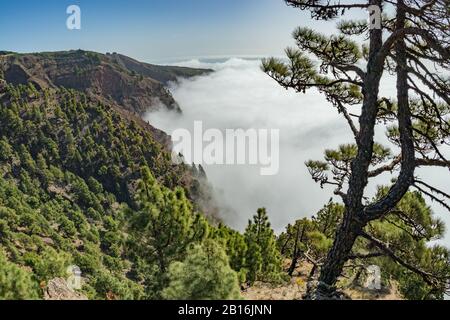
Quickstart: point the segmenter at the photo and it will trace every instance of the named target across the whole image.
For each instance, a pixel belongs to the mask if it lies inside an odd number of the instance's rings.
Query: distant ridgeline
[[[212,70],[198,69],[170,66],[159,66],[140,62],[120,54],[103,54],[87,51],[78,50],[72,51],[26,54],[20,54],[0,51],[0,78],[4,78],[8,83],[16,85],[32,83],[36,89],[63,87],[80,91],[91,97],[95,97],[109,104],[119,104],[121,108],[141,115],[152,108],[162,104],[170,110],[180,111],[179,106],[165,86],[170,82],[174,82],[178,79],[202,75],[213,71]]]

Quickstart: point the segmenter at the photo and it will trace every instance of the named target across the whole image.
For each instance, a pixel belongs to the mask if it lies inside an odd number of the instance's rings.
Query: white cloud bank
[[[304,164],[308,159],[323,159],[324,149],[336,148],[340,144],[354,142],[345,120],[322,96],[313,91],[306,94],[301,94],[285,90],[261,71],[259,60],[246,60],[233,58],[220,62],[204,62],[196,60],[176,64],[192,67],[211,68],[217,71],[209,75],[181,81],[177,84],[172,86],[171,91],[183,110],[183,115],[179,115],[161,111],[149,114],[145,118],[155,126],[169,133],[178,128],[192,129],[195,120],[203,120],[204,127],[224,130],[236,128],[250,129],[280,129],[280,170],[277,176],[261,176],[258,167],[244,166],[206,166],[206,171],[224,208],[223,220],[231,226],[242,230],[259,207],[267,207],[275,231],[282,231],[286,225],[300,218],[313,215],[333,196],[332,189],[322,190],[319,185],[313,182]],[[444,187],[448,185],[438,170],[427,172],[432,182]],[[392,91],[392,85],[386,84],[386,91]]]

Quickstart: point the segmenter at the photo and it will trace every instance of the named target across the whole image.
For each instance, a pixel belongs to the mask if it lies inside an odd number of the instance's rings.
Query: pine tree
[[[288,254],[291,260],[291,264],[288,270],[288,275],[292,276],[297,266],[298,260],[304,255],[308,254],[309,248],[307,244],[307,240],[312,228],[312,224],[309,220],[305,218],[297,221],[294,226],[288,226],[287,231],[288,237],[288,241],[283,244],[283,251]]]
[[[313,265],[309,278],[313,277],[326,256],[327,251],[331,246],[334,233],[329,231],[337,228],[340,221],[335,219],[336,208],[340,205],[329,203],[325,208],[320,211],[317,215],[311,219],[306,218],[299,220],[293,225],[288,225],[285,232],[280,235],[278,239],[278,245],[283,255],[291,260],[291,264],[288,270],[288,275],[292,276],[299,262],[304,261]]]
[[[373,263],[378,264],[382,271],[398,281],[401,293],[408,299],[443,299],[446,292],[449,288],[447,280],[450,276],[450,253],[448,249],[436,244],[430,245],[430,242],[442,239],[445,234],[444,222],[434,217],[433,212],[419,191],[408,192],[396,206],[394,210],[381,221],[374,221],[369,224],[362,233],[362,237],[354,247],[355,257],[359,257],[364,264]],[[388,188],[380,188],[376,198],[381,198],[388,193]],[[369,262],[364,262],[364,257],[369,257]]]
[[[431,1],[412,1],[400,0],[395,2],[379,0],[336,2],[309,0],[286,0],[287,4],[311,12],[312,17],[318,20],[332,20],[343,16],[350,10],[367,10],[376,14],[389,6],[381,25],[364,21],[341,21],[338,25],[339,35],[325,36],[309,28],[298,28],[293,34],[299,49],[286,49],[289,63],[274,58],[263,61],[263,70],[284,87],[304,92],[312,88],[318,89],[346,120],[356,143],[341,146],[339,150],[326,152],[325,161],[312,161],[307,164],[314,180],[323,186],[330,185],[335,188],[335,194],[340,196],[345,204],[345,212],[332,248],[321,270],[318,297],[328,296],[334,292],[336,283],[350,254],[362,231],[369,223],[383,218],[391,212],[412,186],[450,210],[446,202],[450,197],[447,193],[416,177],[416,168],[433,166],[446,168],[450,166],[442,150],[449,142],[450,90],[448,78],[436,75],[450,68],[450,32],[448,28],[448,2],[443,0]],[[385,196],[367,204],[366,187],[370,179],[395,171],[400,171]],[[397,100],[380,95],[380,85],[384,72],[397,73]],[[375,127],[378,123],[389,124],[387,134],[389,141],[401,151],[397,154],[375,142]],[[364,35],[369,42],[362,45],[350,38]],[[319,62],[319,67],[308,55],[313,55]],[[436,67],[437,72],[430,68],[431,64]],[[362,111],[352,110],[359,106]]]
[[[276,244],[276,237],[269,221],[265,208],[257,210],[257,213],[249,223],[244,234],[248,249],[246,261],[248,271],[247,280],[251,283],[258,280],[270,281],[279,280],[281,269],[281,256]]]
[[[166,299],[173,300],[231,300],[240,299],[240,291],[237,273],[230,268],[229,264],[228,257],[222,247],[214,241],[210,240],[206,240],[203,244],[194,244],[190,245],[187,251],[186,258],[181,262],[175,262],[170,265],[169,272],[169,286],[163,290],[162,296]]]
[[[232,269],[238,272],[240,283],[244,283],[246,280],[247,271],[246,266],[247,268],[246,258],[248,249],[245,238],[242,234],[222,224],[220,223],[218,227],[213,229],[212,233],[211,238],[222,245],[226,252],[230,260],[230,265]]]
[[[146,166],[142,171],[142,179],[139,184],[138,193],[136,198],[139,208],[132,218],[132,230],[133,238],[129,241],[133,254],[144,258],[150,266],[155,266],[156,274],[146,276],[155,276],[148,281],[148,290],[157,294],[167,284],[167,274],[168,268],[172,261],[182,259],[189,244],[205,239],[208,235],[209,229],[208,222],[198,213],[193,212],[192,205],[181,188],[177,188],[173,191],[160,185],[153,176]]]
[[[0,300],[27,300],[40,299],[38,282],[32,278],[32,274],[20,268],[16,265],[6,260],[4,254],[0,250]]]
[[[442,299],[449,286],[445,280],[450,276],[450,255],[449,250],[442,246],[437,245],[429,246],[430,242],[442,239],[446,233],[443,222],[437,219],[421,194],[417,191],[407,193],[397,205],[395,209],[382,220],[373,221],[362,231],[361,236],[355,244],[345,266],[343,285],[347,286],[352,285],[358,286],[362,284],[361,278],[366,272],[366,268],[372,265],[377,265],[381,268],[384,285],[388,286],[392,279],[398,284],[401,294],[408,299]],[[313,265],[309,277],[312,281],[316,276],[316,272],[322,266],[325,259],[335,237],[343,216],[344,206],[337,203],[330,202],[311,219],[304,219],[297,221],[295,225],[289,225],[284,233],[279,236],[278,243],[284,256],[292,260],[298,257],[298,261],[302,261]],[[299,236],[297,246],[295,242],[298,234],[296,226],[310,226],[305,236]],[[376,198],[382,198],[389,190],[385,187],[380,187],[377,194]],[[293,255],[295,247],[300,248],[299,255]]]
[[[6,161],[10,160],[10,159],[13,154],[13,150],[11,146],[8,142],[8,141],[4,136],[0,141],[0,161]]]

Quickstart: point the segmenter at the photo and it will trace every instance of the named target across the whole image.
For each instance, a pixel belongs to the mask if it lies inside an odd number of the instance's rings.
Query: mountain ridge
[[[167,87],[168,83],[182,77],[186,78],[203,75],[212,71],[210,70],[168,66],[159,66],[140,62],[134,59],[116,53],[110,54],[103,54],[90,51],[77,50],[35,53],[16,53],[5,51],[0,51],[0,78],[13,85],[24,85],[31,83],[38,89],[56,88],[63,87],[79,91],[104,103],[118,105],[128,111],[141,115],[150,110],[154,110],[162,106],[170,110],[181,112],[181,108],[175,100]]]

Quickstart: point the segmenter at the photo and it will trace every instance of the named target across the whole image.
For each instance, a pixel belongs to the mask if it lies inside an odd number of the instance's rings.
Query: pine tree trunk
[[[414,146],[412,136],[412,127],[408,96],[408,80],[406,54],[406,47],[404,39],[397,40],[395,48],[397,67],[397,95],[399,128],[402,151],[402,169],[396,184],[390,191],[390,196],[376,203],[380,207],[375,210],[376,214],[364,209],[362,203],[363,193],[368,181],[368,170],[373,153],[374,129],[378,107],[377,99],[379,91],[379,83],[383,72],[381,64],[376,62],[375,58],[380,50],[382,41],[382,30],[372,30],[371,35],[371,51],[365,83],[365,99],[360,120],[360,132],[358,138],[358,155],[352,164],[351,176],[349,182],[349,189],[346,201],[346,211],[332,248],[322,269],[317,290],[319,294],[331,295],[351,251],[356,239],[368,222],[382,217],[393,208],[408,190],[414,178]],[[400,5],[404,4],[404,0],[398,0],[396,29],[399,30],[405,27],[406,16]],[[370,0],[371,4],[382,6],[379,0]]]
[[[346,218],[338,230],[333,246],[329,253],[325,263],[321,270],[318,288],[317,288],[321,295],[331,295],[335,290],[335,286],[339,276],[340,276],[344,266],[353,247],[354,243],[360,232],[363,229],[364,225],[347,215]]]
[[[299,256],[298,250],[299,234],[300,229],[298,225],[297,224],[296,236],[294,248],[293,252],[292,261],[291,265],[288,271],[288,274],[291,278],[293,274],[297,265]],[[302,237],[303,239],[303,235],[302,233]],[[303,229],[304,231],[304,228]]]
[[[359,119],[359,124],[360,130],[357,137],[358,153],[351,166],[351,174],[349,180],[349,186],[345,203],[346,209],[341,226],[338,229],[334,243],[321,270],[317,290],[317,295],[331,296],[339,276],[341,275],[344,265],[360,232],[368,222],[362,213],[364,209],[362,202],[364,191],[368,183],[368,172],[372,159],[374,144],[375,127],[378,110],[378,99],[380,87],[380,83],[383,72],[384,62],[378,60],[378,56],[383,44],[381,29],[372,29],[370,33],[369,60],[367,66],[367,71],[364,80],[364,86],[363,90],[364,98],[361,115]],[[369,0],[368,3],[382,7],[382,0]]]

